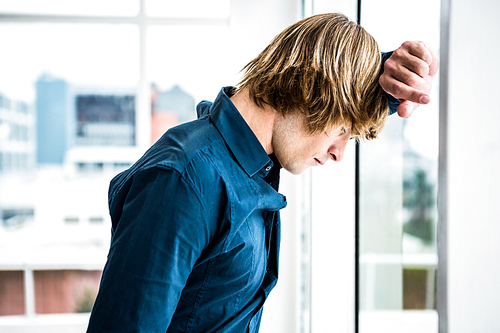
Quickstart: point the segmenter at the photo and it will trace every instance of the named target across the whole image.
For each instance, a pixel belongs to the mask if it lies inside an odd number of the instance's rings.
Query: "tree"
[[[403,232],[410,234],[419,238],[426,244],[431,244],[434,240],[434,220],[432,210],[435,204],[434,193],[434,186],[428,182],[427,173],[421,169],[416,169],[412,178],[403,181],[403,207],[410,211],[410,217],[403,227]]]

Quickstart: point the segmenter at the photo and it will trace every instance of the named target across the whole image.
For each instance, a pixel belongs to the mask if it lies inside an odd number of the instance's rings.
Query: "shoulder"
[[[109,192],[110,201],[119,193],[127,192],[134,180],[139,181],[144,184],[151,181],[159,181],[158,177],[166,181],[171,178],[178,178],[190,186],[202,196],[208,191],[217,191],[217,185],[220,181],[220,170],[216,164],[227,164],[231,157],[223,139],[207,117],[203,117],[198,120],[180,125],[167,131],[133,166],[116,176],[111,182]]]

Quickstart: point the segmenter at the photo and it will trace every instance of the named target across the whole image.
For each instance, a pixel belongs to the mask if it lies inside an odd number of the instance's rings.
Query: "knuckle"
[[[381,86],[384,87],[385,85],[386,80],[384,75],[382,75],[380,76],[378,81]]]
[[[422,95],[423,94],[419,91],[415,91],[411,93],[408,99],[417,104],[420,103],[420,99]]]
[[[404,45],[403,43],[402,47],[401,47],[397,49],[393,52],[393,56],[399,57],[403,57],[406,52],[402,49],[404,49]]]
[[[426,63],[428,62],[420,62],[417,69],[419,75],[423,77],[428,75],[430,69],[428,64]]]
[[[407,85],[411,87],[416,88],[420,85],[421,85],[421,79],[420,79],[414,75],[410,76],[409,76],[406,81]]]
[[[401,97],[402,93],[403,93],[404,89],[403,85],[398,82],[399,83],[394,83],[390,86],[392,94],[393,94],[395,98]]]
[[[402,45],[403,49],[404,48],[410,49],[413,46],[414,42],[410,41],[405,41]]]
[[[397,67],[395,60],[389,59],[385,62],[384,66],[384,70],[391,72],[395,71]]]
[[[379,85],[386,91],[390,91],[392,84],[391,85],[391,80],[385,75],[381,75],[379,78]]]

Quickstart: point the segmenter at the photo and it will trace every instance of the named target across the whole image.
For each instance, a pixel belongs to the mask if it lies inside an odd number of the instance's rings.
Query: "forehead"
[[[351,132],[351,128],[350,124],[342,124],[338,125],[334,125],[328,126],[325,130],[321,131],[312,132],[311,134],[319,133],[323,133],[329,136],[330,135],[338,133],[349,133]]]

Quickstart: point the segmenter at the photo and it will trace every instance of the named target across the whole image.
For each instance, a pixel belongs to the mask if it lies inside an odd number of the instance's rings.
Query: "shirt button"
[[[268,171],[270,171],[272,167],[269,165],[268,165],[265,170]]]

